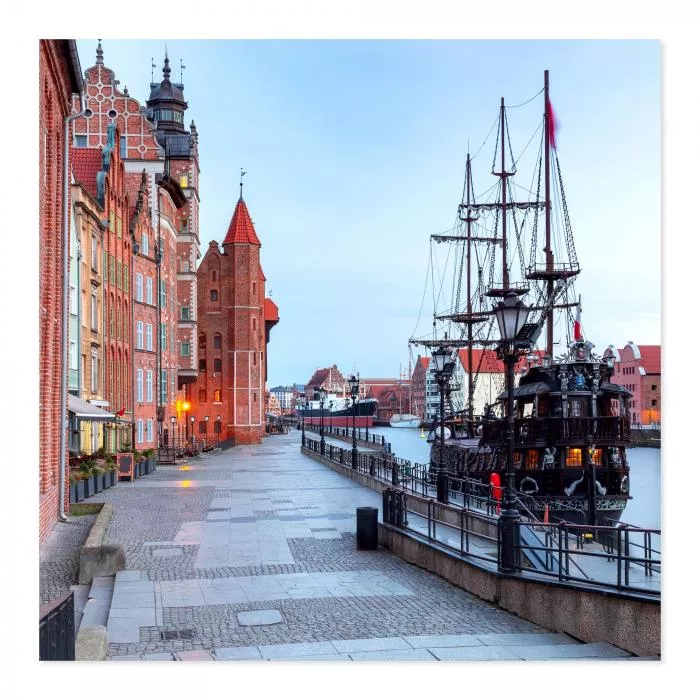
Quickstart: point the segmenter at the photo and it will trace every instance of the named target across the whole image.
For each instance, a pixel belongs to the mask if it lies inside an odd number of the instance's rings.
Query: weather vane
[[[151,57],[151,62],[152,60],[151,67],[151,83],[153,83],[154,79],[154,70],[156,67],[156,65],[154,61],[154,57]]]
[[[180,83],[182,84],[182,72],[185,68],[186,70],[186,66],[183,63],[181,58],[180,61]]]
[[[243,176],[246,175],[246,171],[244,171],[241,167],[240,191],[240,198],[242,199],[243,180]]]

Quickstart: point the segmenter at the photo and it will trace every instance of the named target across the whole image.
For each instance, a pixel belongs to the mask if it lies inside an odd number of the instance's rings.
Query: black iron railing
[[[566,418],[528,418],[515,420],[515,447],[530,445],[558,445],[565,442],[584,443],[587,437],[591,436],[597,445],[627,441],[631,439],[629,419],[622,417],[609,417],[585,418],[574,417]],[[497,420],[484,425],[483,430],[484,440],[489,443],[506,441],[507,420]]]
[[[75,660],[74,596],[72,591],[62,597],[40,608],[39,633],[39,658],[43,661]]]
[[[377,434],[371,433],[366,434],[364,429],[360,428],[355,428],[355,436],[358,443],[369,444],[384,447],[391,444],[386,441],[385,436]],[[332,436],[352,439],[353,433],[353,429],[336,426],[324,426],[324,436],[333,437]],[[319,433],[319,424],[311,424],[307,421],[305,424],[305,431],[310,432]]]

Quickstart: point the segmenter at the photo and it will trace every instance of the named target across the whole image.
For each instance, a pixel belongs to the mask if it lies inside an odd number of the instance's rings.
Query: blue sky
[[[600,350],[611,343],[621,348],[629,339],[645,345],[661,341],[661,86],[659,41],[439,41],[211,41],[167,41],[174,77],[179,80],[179,59],[183,59],[187,125],[194,118],[200,135],[201,250],[212,240],[222,241],[238,196],[239,168],[246,169],[244,195],[263,245],[261,254],[268,289],[280,309],[280,323],[273,329],[269,349],[268,385],[307,381],[315,368],[336,363],[345,374],[356,368],[363,376],[396,376],[408,363],[407,341],[416,327],[427,267],[429,234],[452,228],[462,192],[467,148],[476,153],[496,118],[501,96],[509,106],[524,103],[541,89],[544,69],[550,69],[551,99],[560,124],[557,142],[582,275],[576,289],[583,297],[583,328]],[[160,81],[164,42],[103,40],[105,63],[134,97],[146,101],[153,56]],[[542,96],[508,114],[513,150],[519,152],[538,126],[542,108]],[[491,139],[474,162],[476,191],[481,192],[493,185]],[[83,70],[94,63],[96,40],[77,41]],[[432,304],[418,325],[428,331]]]

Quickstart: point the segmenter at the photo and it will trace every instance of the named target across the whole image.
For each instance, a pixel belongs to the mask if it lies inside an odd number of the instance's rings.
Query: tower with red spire
[[[221,249],[216,241],[212,241],[197,270],[198,349],[199,371],[196,383],[189,386],[191,413],[195,418],[195,438],[222,441],[232,439],[235,444],[259,443],[265,433],[265,388],[269,329],[278,322],[277,308],[271,300],[265,298],[265,279],[260,262],[260,242],[242,194],[241,185],[241,195],[237,203]]]

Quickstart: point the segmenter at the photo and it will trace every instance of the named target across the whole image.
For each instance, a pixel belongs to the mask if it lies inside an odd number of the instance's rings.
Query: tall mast
[[[473,336],[472,323],[467,324],[468,352],[468,391],[467,404],[469,425],[470,429],[473,419],[473,377],[472,352]],[[471,224],[474,219],[468,209],[467,224],[467,312],[470,318],[473,311],[471,293]],[[467,204],[471,204],[471,168],[470,155],[468,152],[467,159],[467,180],[466,184],[467,190]]]
[[[549,84],[549,70],[544,70],[544,137],[545,181],[545,257],[547,277],[547,298],[551,298],[554,289],[553,268],[553,254],[551,248],[551,207],[550,184],[550,129]],[[547,313],[547,327],[546,352],[549,357],[553,357],[553,307]]]
[[[506,192],[507,175],[505,167],[505,112],[504,99],[502,96],[500,109],[501,113],[501,171],[500,175],[501,179],[502,200],[501,204],[502,226],[502,255],[503,277],[503,284],[504,296],[509,287],[509,279],[507,263],[507,230],[506,213],[507,209]]]

